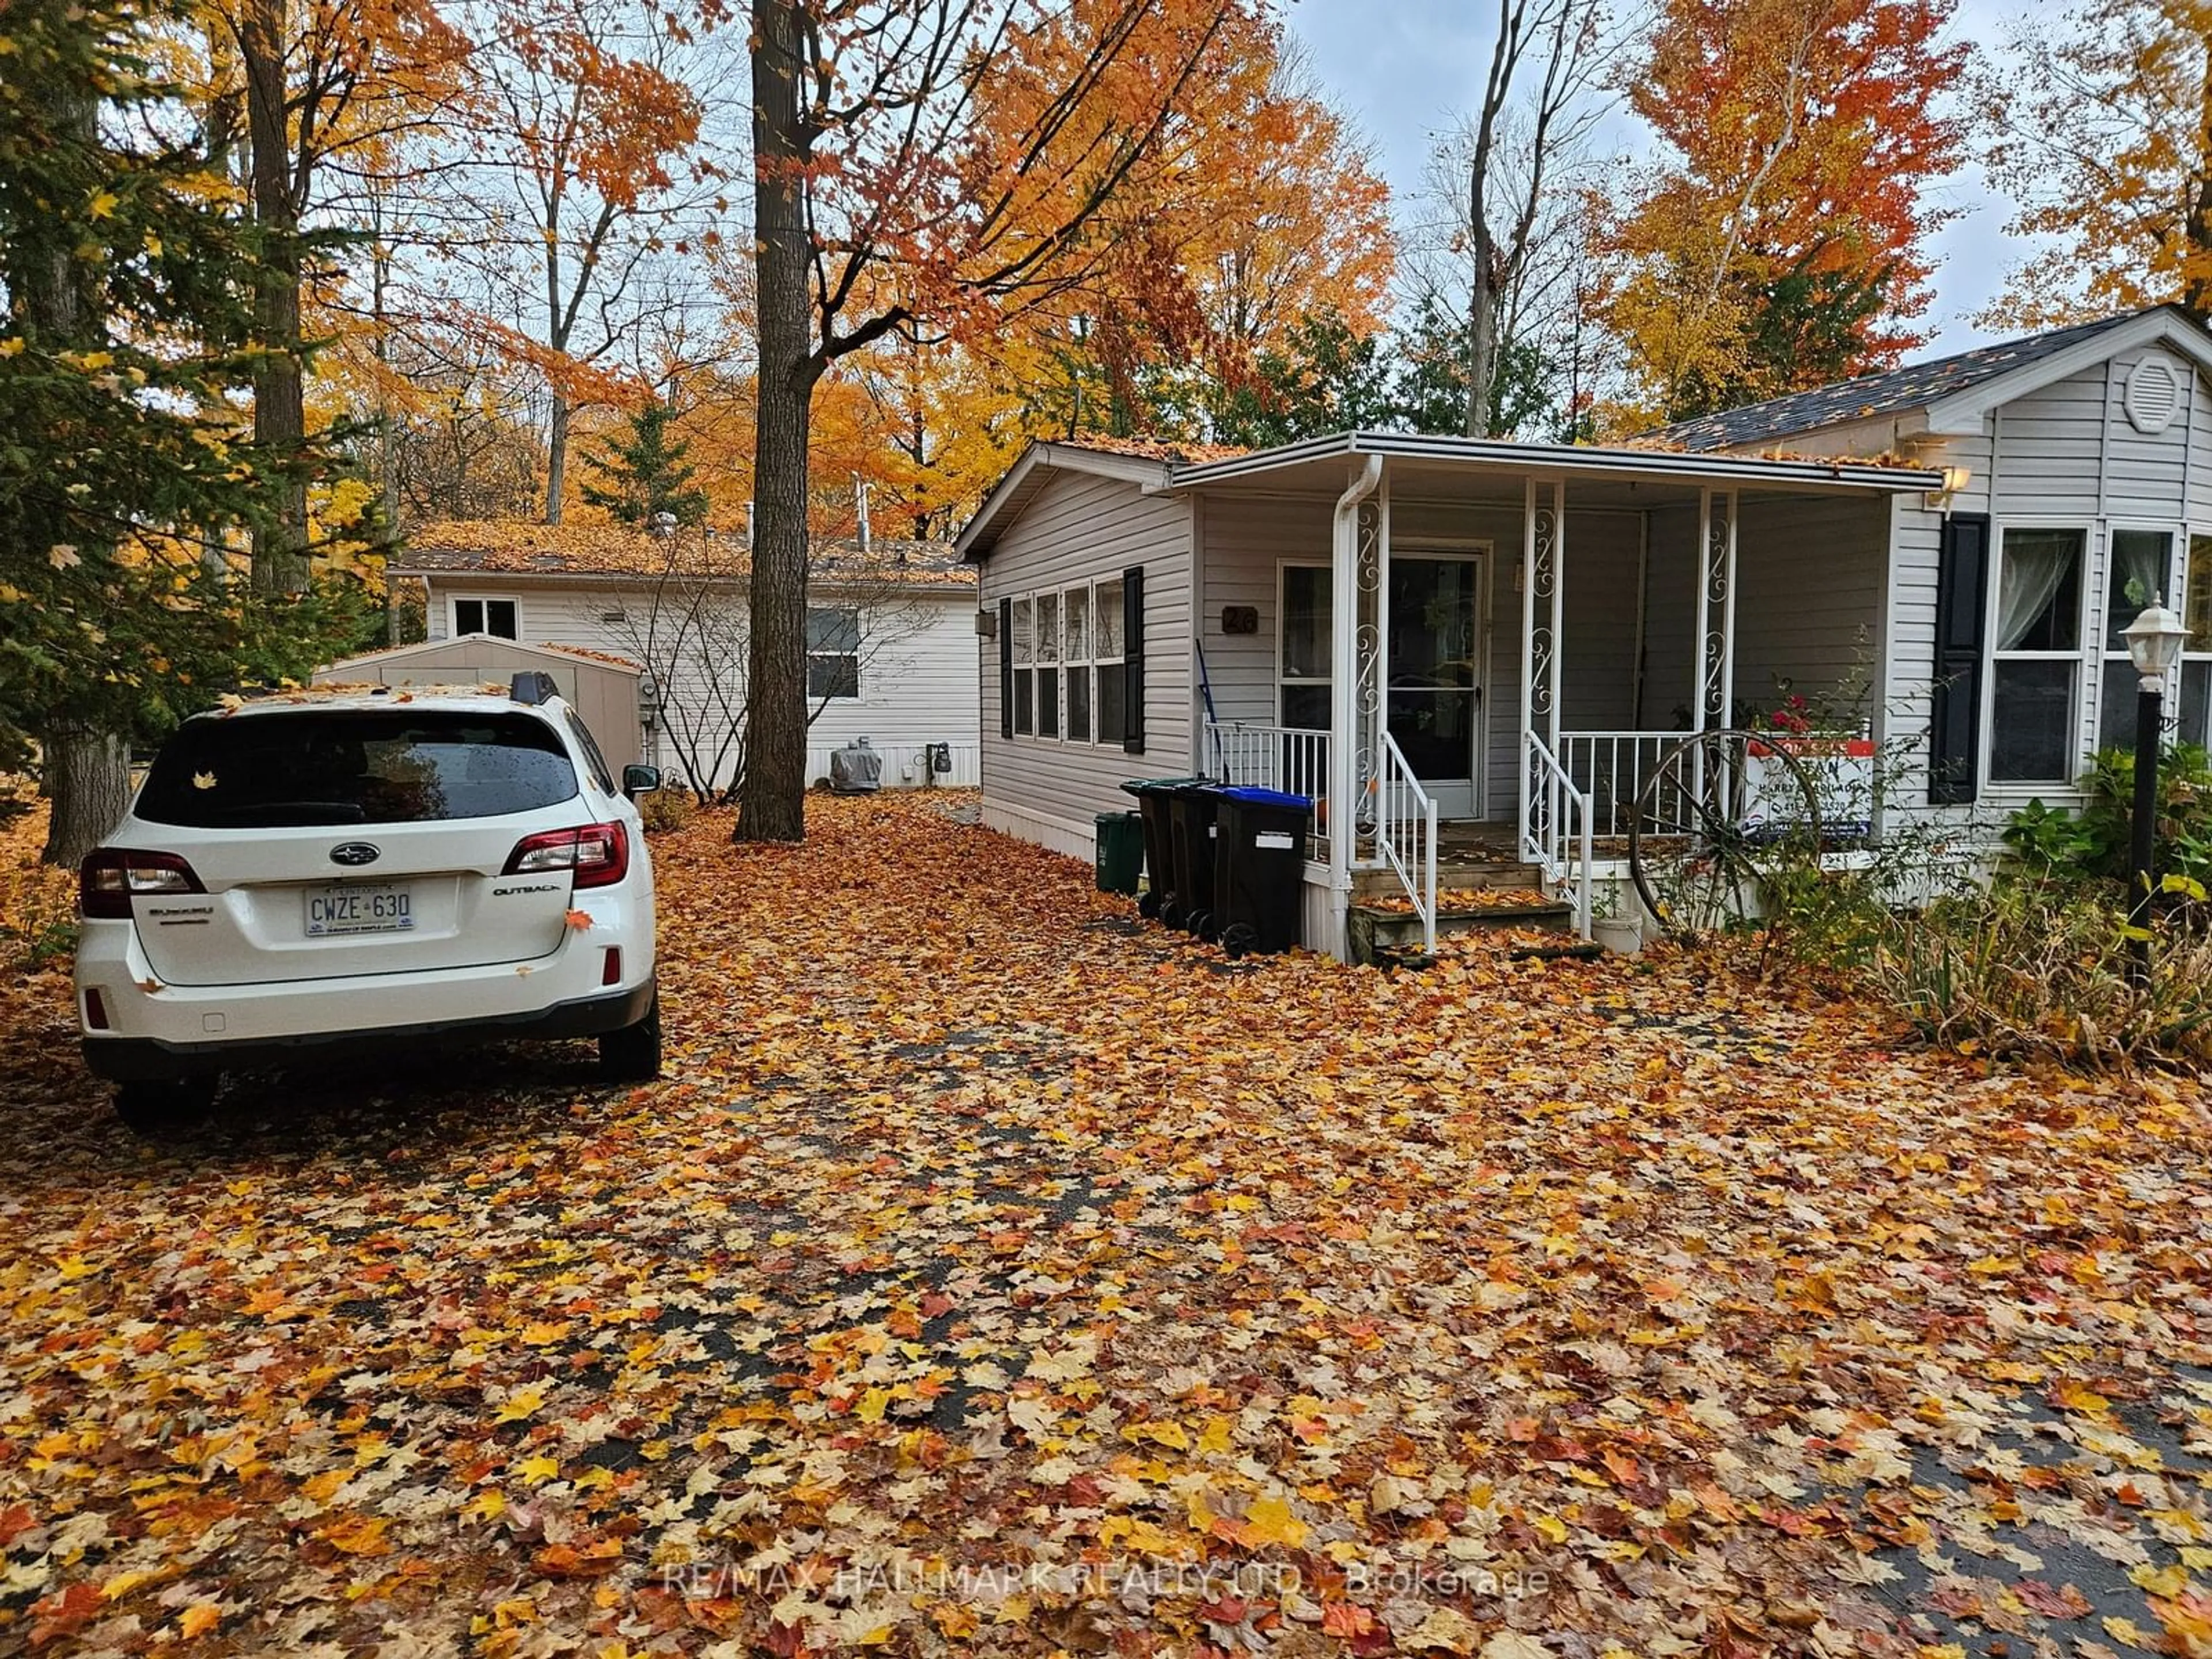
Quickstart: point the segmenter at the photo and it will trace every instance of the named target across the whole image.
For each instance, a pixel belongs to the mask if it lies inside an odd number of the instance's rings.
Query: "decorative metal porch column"
[[[1525,485],[1522,593],[1523,646],[1521,688],[1522,731],[1520,829],[1524,850],[1547,843],[1553,829],[1552,769],[1537,758],[1533,746],[1540,740],[1553,757],[1558,756],[1560,737],[1559,650],[1563,632],[1564,480],[1541,483],[1532,476]]]
[[[1340,928],[1349,898],[1361,800],[1367,775],[1356,752],[1363,726],[1359,701],[1363,660],[1361,623],[1362,547],[1373,547],[1372,496],[1382,481],[1382,458],[1370,454],[1353,473],[1334,509],[1332,538],[1330,740],[1327,763],[1327,833],[1334,902]],[[1371,653],[1379,635],[1368,639],[1364,650]]]
[[[1358,828],[1371,830],[1376,820],[1376,781],[1380,774],[1383,736],[1386,731],[1389,620],[1388,585],[1390,478],[1386,463],[1377,488],[1357,509],[1354,611],[1357,662],[1355,713],[1358,739],[1353,754]]]
[[[1737,501],[1735,492],[1707,489],[1701,490],[1697,681],[1694,696],[1695,728],[1699,731],[1723,728],[1732,725]]]

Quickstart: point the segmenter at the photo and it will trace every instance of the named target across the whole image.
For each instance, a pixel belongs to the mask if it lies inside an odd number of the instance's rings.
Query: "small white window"
[[[1124,586],[1120,577],[1095,584],[1093,638],[1096,741],[1106,744],[1120,744],[1126,738],[1126,669],[1124,640]]]
[[[2070,783],[2080,759],[2077,716],[2083,668],[2081,648],[2082,573],[2087,532],[2081,529],[2023,528],[2005,530],[1995,596],[1989,777],[1997,782]]]
[[[2140,681],[2129,654],[2124,630],[2146,606],[2172,599],[2174,537],[2171,532],[2116,527],[2111,531],[2108,550],[2098,748],[2133,748]]]
[[[811,699],[857,699],[860,694],[860,628],[859,610],[848,607],[809,608],[805,615],[808,666],[808,692]]]
[[[1030,735],[1035,732],[1035,671],[1033,603],[1028,597],[1014,599],[1012,608],[1012,659],[1013,665],[1014,706],[1013,729],[1017,735]]]
[[[1059,702],[1060,676],[1056,671],[1060,658],[1060,607],[1058,593],[1039,594],[1035,600],[1036,660],[1039,671],[1036,677],[1036,734],[1046,738],[1060,736]]]
[[[1088,586],[1070,589],[1063,595],[1063,618],[1066,736],[1070,742],[1091,742],[1093,700],[1091,656],[1091,592]]]
[[[481,634],[509,640],[520,640],[518,606],[516,600],[501,599],[456,599],[453,603],[453,631],[456,635]]]

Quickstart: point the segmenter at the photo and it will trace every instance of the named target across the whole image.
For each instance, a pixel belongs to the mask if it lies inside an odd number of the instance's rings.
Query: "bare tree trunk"
[[[807,448],[811,392],[818,371],[811,349],[808,289],[810,248],[803,196],[803,165],[811,143],[800,108],[800,25],[795,0],[751,0],[758,342],[754,539],[750,589],[750,645],[744,769],[734,838],[744,841],[803,840],[806,749],[805,616],[808,552]]]
[[[2207,40],[2200,97],[2198,137],[2195,160],[2197,176],[2194,180],[2187,225],[2190,259],[2182,303],[2190,314],[2202,323],[2212,312],[2212,40]]]
[[[257,281],[254,328],[262,350],[253,378],[255,441],[267,453],[288,460],[301,453],[306,438],[300,337],[301,280],[298,207],[292,191],[284,50],[287,32],[286,0],[248,0],[239,36],[246,82],[253,211],[265,240]],[[252,587],[262,593],[298,592],[307,587],[307,489],[304,479],[295,477],[279,491],[277,514],[256,534],[252,574]]]
[[[80,726],[58,726],[42,734],[43,781],[53,801],[48,837],[41,856],[46,863],[74,868],[120,820],[128,805],[130,785],[128,746],[118,736]]]
[[[565,395],[557,389],[553,390],[549,434],[549,455],[544,520],[548,526],[557,526],[562,523],[562,500],[570,427],[570,406]]]

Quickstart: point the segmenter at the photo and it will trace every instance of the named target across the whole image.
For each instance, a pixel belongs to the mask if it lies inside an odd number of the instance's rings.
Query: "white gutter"
[[[1522,472],[1538,469],[1553,475],[1664,479],[1692,483],[1761,483],[1778,487],[1840,487],[1893,492],[1923,492],[1940,486],[1940,474],[1922,469],[1839,462],[1773,460],[1732,455],[1503,441],[1439,436],[1359,431],[1312,439],[1220,461],[1174,469],[1173,485],[1178,489],[1221,483],[1340,454],[1468,465]]]
[[[1351,867],[1357,831],[1355,728],[1358,670],[1358,508],[1380,486],[1383,463],[1382,456],[1369,453],[1336,501],[1333,520],[1331,735],[1327,804],[1332,915],[1336,935],[1332,944],[1339,951],[1346,948],[1352,885]]]

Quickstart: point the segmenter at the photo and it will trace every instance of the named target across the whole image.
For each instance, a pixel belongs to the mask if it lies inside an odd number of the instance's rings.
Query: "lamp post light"
[[[2155,825],[2163,692],[2167,674],[2179,659],[2188,633],[2180,616],[2155,601],[2123,630],[2132,662],[2140,678],[2136,726],[2131,860],[2131,976],[2139,986],[2148,981],[2149,969],[2149,927],[2154,887]]]

